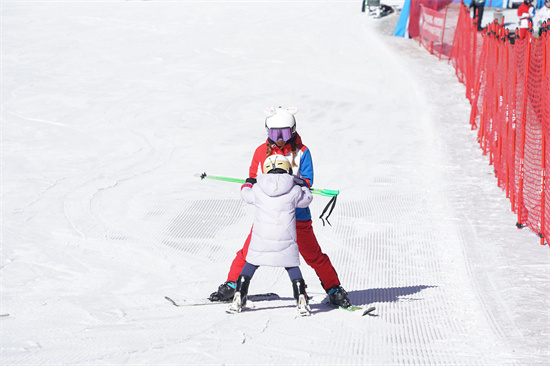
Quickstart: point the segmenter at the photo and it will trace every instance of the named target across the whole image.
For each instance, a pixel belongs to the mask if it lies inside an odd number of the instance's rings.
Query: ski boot
[[[309,304],[308,297],[306,291],[306,285],[303,279],[292,280],[294,298],[296,299],[297,303],[297,309],[298,315],[303,316],[311,316],[311,310]]]
[[[247,276],[240,275],[237,281],[236,286],[235,292],[232,303],[231,303],[226,311],[228,313],[234,314],[242,312],[242,307],[246,304],[247,300],[248,289],[250,282],[251,277]]]
[[[228,302],[232,300],[235,293],[236,283],[232,281],[229,281],[224,283],[220,285],[217,291],[212,293],[208,299],[213,302]]]
[[[336,306],[347,308],[351,306],[351,303],[347,295],[347,292],[340,286],[335,286],[333,287],[326,291],[328,292],[330,303]]]

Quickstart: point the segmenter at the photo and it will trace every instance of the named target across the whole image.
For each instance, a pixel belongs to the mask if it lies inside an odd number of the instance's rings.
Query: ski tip
[[[179,306],[173,299],[168,296],[163,297],[175,306]]]
[[[363,308],[360,306],[355,305],[351,305],[347,307],[340,306],[341,309],[352,312],[357,310],[361,310]]]
[[[362,316],[369,315],[375,310],[377,309],[374,307],[370,307],[366,309],[363,312]]]

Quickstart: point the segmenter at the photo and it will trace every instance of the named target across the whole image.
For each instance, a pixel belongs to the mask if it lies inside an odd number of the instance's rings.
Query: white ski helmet
[[[265,123],[266,130],[270,139],[276,142],[279,137],[286,141],[290,140],[296,131],[296,121],[294,116],[297,112],[297,107],[282,108],[280,105],[277,109],[272,107],[264,109],[267,116]]]
[[[263,174],[274,173],[285,173],[292,174],[292,170],[291,165],[288,159],[284,155],[277,154],[269,156],[264,162],[263,167]]]

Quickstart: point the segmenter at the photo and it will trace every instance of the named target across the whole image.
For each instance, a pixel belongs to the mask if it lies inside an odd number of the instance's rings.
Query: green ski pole
[[[247,181],[244,179],[234,178],[217,176],[209,175],[205,173],[199,174],[198,173],[193,176],[200,177],[202,181],[202,179],[209,179],[230,182],[243,184]],[[339,190],[318,189],[311,189],[311,193],[329,197],[333,197],[339,195]]]

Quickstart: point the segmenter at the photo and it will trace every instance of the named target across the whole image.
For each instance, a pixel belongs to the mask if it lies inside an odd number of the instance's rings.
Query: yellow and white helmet
[[[272,155],[267,158],[264,162],[263,167],[263,173],[266,174],[270,173],[273,174],[281,174],[285,173],[292,174],[292,170],[291,165],[289,161],[286,157],[282,155],[276,154],[277,155]]]

